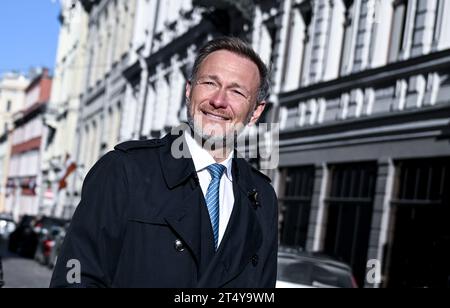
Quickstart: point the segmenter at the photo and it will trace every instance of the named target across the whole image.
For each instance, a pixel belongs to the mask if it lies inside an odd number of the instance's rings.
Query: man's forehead
[[[242,55],[238,53],[224,49],[220,50],[218,50],[213,52],[210,54],[202,61],[201,66],[206,63],[210,63],[212,62],[219,61],[219,63],[228,64],[227,62],[222,62],[218,60],[222,60],[226,59],[229,61],[234,61],[244,63],[250,65],[248,66],[253,66],[254,69],[258,71],[258,66],[249,58],[244,55]]]
[[[259,83],[259,70],[257,65],[250,59],[244,56],[234,52],[226,50],[219,50],[210,54],[204,59],[200,65],[199,70],[199,78],[209,76],[217,75],[208,71],[210,69],[217,68],[221,68],[226,70],[231,71],[237,75],[248,75],[246,76],[241,76],[247,79],[253,79],[257,83]],[[254,76],[247,76],[252,75]]]

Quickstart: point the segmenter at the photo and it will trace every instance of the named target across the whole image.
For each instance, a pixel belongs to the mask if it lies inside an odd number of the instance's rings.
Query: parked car
[[[351,267],[344,263],[327,256],[321,254],[301,251],[289,251],[281,249],[278,254],[278,271],[276,287],[279,288],[356,288],[357,285],[352,273]]]
[[[9,239],[8,247],[11,252],[16,253],[22,256],[27,257],[33,258],[37,245],[38,239],[38,235],[34,231],[34,227],[36,223],[36,217],[34,216],[24,215],[20,221],[15,231],[10,234]]]
[[[0,240],[4,240],[6,241],[9,237],[9,236],[16,228],[16,224],[12,218],[13,217],[11,217],[4,215],[0,215]]]
[[[49,232],[52,227],[63,227],[67,222],[67,220],[63,219],[45,216],[38,217],[28,216],[24,216],[21,222],[15,231],[10,236],[10,240],[9,247],[10,251],[17,253],[23,257],[34,258],[37,250],[47,238]]]
[[[59,233],[55,234],[53,238],[53,245],[51,245],[51,248],[49,253],[48,264],[49,267],[52,268],[56,265],[57,259],[59,254],[67,232],[69,225],[69,223],[67,223],[64,228],[61,229]]]
[[[65,236],[66,231],[64,226],[55,225],[50,227],[49,231],[42,231],[42,233],[36,250],[35,259],[40,263],[44,265],[48,265],[51,267],[55,266],[57,256],[59,252],[62,242]]]

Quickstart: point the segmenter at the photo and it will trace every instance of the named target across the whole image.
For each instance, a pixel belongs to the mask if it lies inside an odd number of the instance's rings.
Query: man
[[[274,287],[276,278],[277,234],[277,200],[269,179],[236,155],[233,148],[234,138],[247,124],[254,124],[264,110],[268,89],[268,71],[259,57],[247,44],[236,38],[221,38],[210,42],[201,49],[194,65],[192,76],[186,87],[189,126],[158,140],[136,141],[123,143],[107,154],[91,169],[84,183],[81,200],[74,217],[56,266],[51,283],[54,287]]]

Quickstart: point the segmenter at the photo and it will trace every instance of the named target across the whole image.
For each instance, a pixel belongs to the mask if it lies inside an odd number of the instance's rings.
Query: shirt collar
[[[199,145],[195,139],[191,135],[189,132],[185,132],[184,134],[187,145],[190,153],[193,160],[196,172],[199,172],[205,169],[210,165],[216,163],[216,162],[209,152]],[[225,173],[228,179],[232,182],[232,160],[234,152],[233,150],[227,158],[227,159],[220,163],[226,167]]]

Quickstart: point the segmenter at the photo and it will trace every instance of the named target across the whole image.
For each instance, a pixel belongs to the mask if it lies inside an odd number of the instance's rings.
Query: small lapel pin
[[[254,189],[249,192],[248,191],[248,196],[251,202],[253,202],[254,208],[258,207],[260,205],[258,199],[258,191],[257,193],[256,189]]]

